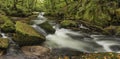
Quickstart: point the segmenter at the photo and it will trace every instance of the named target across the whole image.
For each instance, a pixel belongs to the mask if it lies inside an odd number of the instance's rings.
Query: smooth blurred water
[[[48,47],[51,49],[58,48],[58,49],[61,48],[59,49],[63,48],[67,48],[79,51],[91,53],[104,52],[114,52],[118,53],[120,50],[120,49],[116,48],[113,48],[112,50],[111,46],[113,47],[120,46],[120,38],[119,38],[112,36],[108,36],[96,34],[91,34],[93,33],[89,34],[84,32],[78,31],[73,31],[69,29],[59,28],[58,24],[54,24],[53,27],[54,29],[55,27],[56,31],[54,34],[45,34],[46,32],[41,28],[36,25],[32,26],[35,28],[36,26],[37,30],[37,31],[41,32],[45,35],[47,40],[46,41],[45,43],[47,46]],[[37,19],[39,20],[36,20],[35,24],[39,24],[38,23],[40,24],[45,21],[47,21],[47,19],[42,15],[45,13],[41,13],[41,15],[40,13]],[[90,29],[85,27],[82,25],[82,24],[78,27],[85,29]]]

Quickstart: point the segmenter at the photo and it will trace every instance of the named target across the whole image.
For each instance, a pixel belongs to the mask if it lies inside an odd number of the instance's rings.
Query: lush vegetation
[[[10,33],[14,34],[13,36],[13,40],[18,44],[21,46],[30,45],[38,45],[45,41],[45,36],[44,38],[43,34],[37,32],[29,25],[31,20],[29,19],[33,19],[35,15],[32,14],[38,14],[32,12],[45,12],[45,16],[52,17],[56,19],[57,23],[59,23],[61,27],[73,29],[83,30],[87,32],[94,32],[96,31],[103,34],[110,35],[116,35],[120,36],[120,0],[0,0],[0,29],[1,31],[6,33]],[[97,54],[97,56],[94,54],[84,54],[81,56],[83,59],[87,58],[92,59],[115,59],[120,58],[118,54],[110,53],[99,53],[101,54]],[[55,33],[55,29],[53,29],[51,25],[47,22],[45,22],[41,24],[38,25],[42,28],[48,33]],[[0,38],[0,50],[4,48],[5,49],[8,47],[9,43],[8,39],[6,39]],[[81,29],[79,28],[81,24],[82,24],[88,28],[89,28],[89,30]],[[14,19],[11,20],[12,17],[19,17],[14,20]],[[91,56],[93,57],[90,57]],[[107,57],[108,56],[110,57]]]
[[[7,15],[14,16],[18,16],[22,17],[31,15],[32,11],[40,11],[39,6],[38,8],[39,4],[38,5],[39,0],[0,0],[0,9],[7,13]]]
[[[15,26],[13,22],[6,16],[2,15],[0,15],[0,25],[1,31],[6,32],[14,32],[15,30]]]
[[[111,25],[120,25],[119,22],[120,24],[120,20],[118,19],[120,19],[119,15],[120,11],[119,6],[120,8],[120,1],[118,0],[58,0],[54,1],[50,0],[45,0],[45,2],[44,6],[46,6],[46,7],[45,11],[49,14],[47,15],[58,16],[56,17],[62,19],[66,19],[70,20],[68,19],[77,20],[82,20],[98,26],[105,27]]]

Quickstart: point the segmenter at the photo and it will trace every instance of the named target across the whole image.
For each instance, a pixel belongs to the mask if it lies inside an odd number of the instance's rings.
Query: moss
[[[0,18],[1,21],[2,19],[0,26],[1,30],[4,32],[14,32],[15,31],[15,27],[14,24],[7,16],[1,15]]]
[[[64,20],[60,23],[61,27],[66,27],[64,28],[71,27],[77,27],[77,23],[75,21],[69,20]]]
[[[119,16],[120,18],[120,8],[118,9],[116,9],[115,12],[118,18]]]
[[[80,58],[83,59],[89,59],[87,58],[92,59],[119,59],[119,54],[115,53],[108,52],[106,53],[88,53],[82,54]]]
[[[114,35],[115,35],[117,27],[115,26],[111,26],[113,25],[109,26],[105,28],[104,29],[104,33],[102,34]]]
[[[40,27],[44,29],[47,33],[51,33],[51,34],[55,33],[55,29],[53,29],[53,28],[47,21],[39,25]]]
[[[5,49],[8,48],[9,43],[8,39],[2,38],[0,38],[0,47],[1,49]]]
[[[116,33],[117,36],[120,36],[120,26],[117,26]]]
[[[34,29],[29,25],[25,23],[23,23],[19,21],[17,21],[16,24],[16,34],[14,36],[14,41],[18,43],[20,46],[27,45],[36,45],[41,44],[41,42],[45,41],[45,37],[41,34],[35,31],[35,29]]]

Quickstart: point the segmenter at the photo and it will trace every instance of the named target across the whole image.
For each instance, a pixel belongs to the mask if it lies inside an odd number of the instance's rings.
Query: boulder
[[[17,21],[16,24],[16,34],[14,34],[14,39],[12,39],[20,45],[20,46],[31,45],[38,45],[45,41],[45,37],[41,34],[34,30],[36,29],[33,28],[29,25],[25,23],[23,23],[19,21]]]
[[[116,31],[117,27],[115,26],[109,26],[105,28],[104,29],[104,33],[103,34],[111,35],[115,35],[116,33]]]
[[[5,38],[0,38],[0,56],[3,55],[3,54],[8,47],[9,45],[9,40]]]
[[[113,35],[120,36],[120,26],[111,26],[104,28],[104,32],[106,33],[103,34]]]
[[[78,25],[76,24],[78,23],[72,20],[62,20],[64,21],[60,22],[61,27],[65,28],[70,27],[77,27]]]
[[[0,49],[4,49],[8,48],[9,42],[9,40],[5,38],[0,38]]]
[[[50,51],[48,48],[40,46],[25,46],[21,47],[21,49],[25,55],[30,56],[43,56],[49,53]]]
[[[115,12],[116,16],[119,17],[120,17],[120,8],[118,9],[116,9]]]
[[[38,25],[43,29],[49,34],[50,33],[51,34],[55,33],[55,29],[47,22],[49,21],[47,21],[41,24]]]
[[[13,22],[6,16],[2,15],[0,15],[0,27],[2,32],[7,32],[8,33],[9,32],[10,33],[15,31],[15,27]]]
[[[120,36],[120,26],[117,26],[116,33],[117,36]]]

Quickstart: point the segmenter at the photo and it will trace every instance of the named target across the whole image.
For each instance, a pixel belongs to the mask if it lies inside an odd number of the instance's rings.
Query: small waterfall
[[[32,25],[32,27],[38,31],[40,33],[42,33],[45,37],[47,34],[41,27],[36,25],[37,24]]]
[[[2,36],[2,38],[7,38],[9,37],[5,36],[5,33],[0,33]]]
[[[33,20],[34,24],[40,24],[48,20],[43,16],[44,14],[44,12],[41,12],[38,16],[36,20]]]

